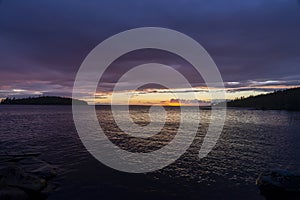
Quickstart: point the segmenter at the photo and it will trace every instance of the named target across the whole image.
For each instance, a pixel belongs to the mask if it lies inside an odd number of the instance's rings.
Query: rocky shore
[[[256,183],[259,188],[261,193],[266,199],[267,200],[275,200],[279,199],[292,200],[299,200],[300,198],[300,175],[289,171],[283,170],[271,170],[269,171],[263,172],[258,178],[256,182]]]
[[[15,154],[0,154],[0,200],[27,200],[31,199],[36,200],[46,199],[48,195],[56,189],[57,185],[52,182],[52,180],[57,174],[57,168],[49,163],[46,162],[38,158],[38,153],[19,153]]]

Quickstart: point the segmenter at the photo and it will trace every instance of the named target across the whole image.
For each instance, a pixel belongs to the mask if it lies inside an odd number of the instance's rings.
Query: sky
[[[193,38],[205,48],[217,65],[226,86],[226,98],[232,99],[242,96],[254,95],[292,87],[300,86],[300,0],[253,0],[249,1],[237,0],[226,1],[220,0],[153,0],[149,1],[133,0],[86,1],[82,0],[29,0],[25,1],[9,0],[0,0],[0,98],[46,95],[72,96],[72,89],[77,71],[84,59],[93,48],[110,36],[129,29],[141,27],[162,27],[177,30]],[[188,104],[197,102],[204,103],[210,101],[207,90],[212,88],[206,88],[201,77],[195,76],[192,67],[177,56],[170,53],[156,50],[140,50],[123,56],[111,65],[109,69],[103,76],[96,95],[97,103],[109,103],[112,89],[120,76],[134,65],[151,61],[166,64],[185,74],[191,80],[197,99],[183,99]],[[156,85],[149,85],[142,88],[138,91],[118,91],[125,96],[132,93],[132,104],[150,104],[173,103],[178,100],[172,96],[172,92],[192,92],[185,88],[181,88],[179,84],[174,84],[174,88],[166,89]],[[90,101],[90,93],[82,98]]]

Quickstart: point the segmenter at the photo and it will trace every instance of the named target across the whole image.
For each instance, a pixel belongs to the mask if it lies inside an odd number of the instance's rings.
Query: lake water
[[[186,153],[181,156],[177,161],[163,169],[154,172],[142,174],[133,174],[116,171],[102,164],[91,156],[84,147],[76,131],[70,106],[26,106],[2,105],[0,109],[0,152],[6,152],[10,153],[22,151],[41,152],[41,158],[59,167],[59,174],[55,179],[59,186],[49,197],[49,199],[96,199],[133,198],[151,199],[155,198],[180,199],[263,199],[254,182],[261,172],[271,169],[287,169],[292,171],[299,172],[300,162],[300,112],[247,110],[248,109],[228,109],[224,129],[218,142],[208,156],[200,160],[198,154],[201,144],[209,123],[210,115],[210,110],[201,110],[201,122],[196,138]],[[96,109],[100,123],[113,143],[128,151],[137,152],[146,152],[156,150],[167,144],[174,136],[178,127],[179,108],[167,108],[168,116],[166,124],[161,133],[150,140],[137,140],[121,132],[112,119],[109,107],[99,105]],[[131,107],[131,117],[136,123],[143,126],[149,122],[148,107]]]

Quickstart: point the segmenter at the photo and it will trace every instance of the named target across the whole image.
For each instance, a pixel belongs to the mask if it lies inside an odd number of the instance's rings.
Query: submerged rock
[[[42,178],[47,180],[52,178],[56,176],[57,174],[56,170],[51,166],[50,165],[47,165],[43,166],[32,171],[32,173]]]
[[[24,191],[18,188],[10,187],[2,187],[4,188],[0,188],[0,199],[3,200],[29,200],[29,198],[28,194]]]
[[[28,199],[41,200],[46,199],[48,195],[56,189],[56,185],[51,182],[51,179],[57,175],[56,168],[48,163],[35,157],[26,157],[28,156],[17,159],[10,159],[10,158],[0,161],[0,200],[23,200]]]
[[[44,188],[46,187],[46,180],[32,174],[25,173],[21,168],[14,166],[10,166],[0,170],[0,186],[6,186],[15,187],[26,190],[30,191],[34,191],[36,192],[40,191]]]
[[[271,170],[273,171],[268,171],[261,174],[260,175],[257,180],[256,183],[258,186],[262,195],[264,195],[266,199],[300,199],[300,175],[295,174],[291,172],[284,170]]]
[[[57,175],[56,168],[42,160],[35,158],[28,158],[24,159],[17,163],[26,171],[26,172],[31,173],[40,177],[44,179],[48,180],[56,176]]]

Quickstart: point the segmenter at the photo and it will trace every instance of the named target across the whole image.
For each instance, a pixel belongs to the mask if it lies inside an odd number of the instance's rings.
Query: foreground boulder
[[[14,166],[10,166],[0,170],[0,185],[15,187],[30,191],[36,191],[36,192],[40,191],[44,188],[46,187],[46,180],[43,179],[36,176],[32,174],[25,173],[21,168]]]
[[[288,199],[292,200],[295,199],[299,200],[300,198],[300,175],[295,174],[291,172],[284,170],[274,170],[270,171],[267,171],[261,174],[260,175],[257,180],[256,183],[258,186],[262,195],[264,195],[267,200],[278,199]]]
[[[44,179],[48,180],[56,176],[57,175],[56,168],[48,163],[42,160],[41,160],[34,157],[30,158],[27,158],[22,160],[18,162],[18,165],[22,167],[22,170],[23,168],[25,172],[34,174],[35,175]]]
[[[27,193],[22,190],[18,188],[10,187],[2,187],[4,188],[0,188],[0,199],[3,200],[29,200],[29,197]]]
[[[0,200],[23,200],[27,199],[34,200],[41,200],[46,199],[48,195],[56,189],[56,185],[52,184],[51,179],[57,175],[56,167],[53,166],[46,162],[35,157],[26,156],[20,157],[19,155],[17,160],[15,156],[10,156],[0,161]]]

